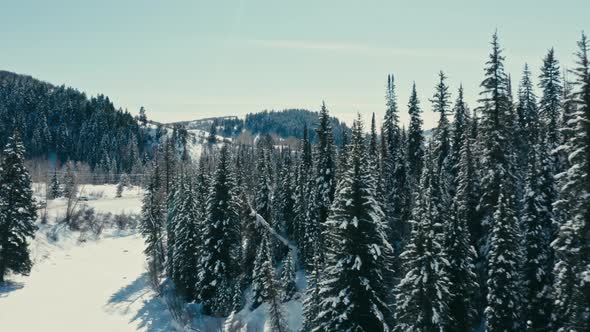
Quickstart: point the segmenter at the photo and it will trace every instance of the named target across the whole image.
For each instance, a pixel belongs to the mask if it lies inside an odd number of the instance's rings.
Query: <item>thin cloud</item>
[[[431,48],[406,48],[386,47],[375,45],[356,43],[348,43],[324,41],[289,40],[267,39],[252,39],[246,41],[247,44],[267,48],[326,52],[353,54],[368,56],[391,56],[447,58],[462,60],[481,60],[481,53],[472,49],[458,50]]]

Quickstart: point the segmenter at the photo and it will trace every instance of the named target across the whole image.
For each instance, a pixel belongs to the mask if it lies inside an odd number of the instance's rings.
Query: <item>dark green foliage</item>
[[[28,240],[34,238],[36,228],[35,224],[37,213],[31,185],[31,180],[28,172],[24,164],[25,150],[17,131],[9,138],[3,153],[3,159],[0,165],[0,284],[4,283],[7,272],[28,275],[32,266],[28,248]]]

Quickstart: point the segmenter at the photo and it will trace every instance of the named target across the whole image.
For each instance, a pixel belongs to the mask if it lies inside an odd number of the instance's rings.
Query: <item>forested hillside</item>
[[[46,158],[55,154],[60,161],[72,160],[85,162],[93,168],[100,167],[113,173],[131,172],[134,165],[141,162],[143,156],[149,153],[149,139],[131,114],[115,107],[108,97],[101,95],[90,97],[74,88],[53,85],[34,78],[5,71],[0,71],[0,144],[4,146],[15,128],[19,130],[29,158]]]
[[[206,118],[193,121],[177,123],[184,126],[188,129],[197,129],[211,132],[214,127],[215,134],[227,137],[238,137],[245,129],[254,135],[274,134],[282,138],[287,138],[292,137],[298,139],[303,139],[303,133],[302,129],[306,124],[309,128],[313,128],[318,125],[319,112],[302,109],[286,109],[278,111],[272,110],[246,114],[245,119],[232,116]],[[343,132],[350,136],[352,130],[346,126],[346,124],[335,117],[330,117],[330,124],[334,130],[334,137],[335,143],[339,144],[342,142]],[[310,131],[308,134],[311,142],[316,142],[317,138],[314,132]]]
[[[301,109],[288,109],[280,111],[265,111],[247,114],[244,123],[244,127],[249,130],[254,134],[265,134],[274,133],[281,137],[294,137],[299,139],[303,139],[303,135],[302,128],[306,125],[310,128],[315,128],[318,124],[319,112],[317,112]],[[334,139],[336,144],[342,143],[342,131],[344,130],[349,134],[351,133],[350,128],[347,128],[345,124],[340,122],[337,118],[332,116],[329,121],[334,133]],[[317,141],[316,135],[312,133],[309,139],[313,142]]]

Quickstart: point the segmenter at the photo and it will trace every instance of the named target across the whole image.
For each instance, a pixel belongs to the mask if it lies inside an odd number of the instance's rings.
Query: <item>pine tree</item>
[[[15,130],[13,136],[9,137],[8,142],[3,152],[3,159],[0,165],[0,284],[4,283],[7,272],[28,275],[32,266],[28,248],[28,239],[34,238],[36,229],[35,223],[37,216],[36,208],[31,187],[31,179],[25,165],[25,150],[19,135]]]
[[[378,159],[379,161],[378,152],[379,154],[378,145],[378,139],[377,134],[375,117],[375,113],[372,113],[371,124],[369,139],[369,158],[375,162],[372,166],[375,167],[379,164]]]
[[[261,230],[261,240],[257,245],[258,248],[252,274],[252,299],[251,310],[254,310],[269,299],[267,286],[268,281],[269,269],[274,275],[274,269],[272,265],[272,255],[268,235],[266,230]]]
[[[520,240],[518,236],[518,223],[515,204],[515,188],[509,175],[504,174],[500,187],[498,201],[491,225],[491,237],[487,265],[487,285],[488,289],[487,304],[485,310],[486,331],[521,331],[523,327],[521,323],[521,305],[520,254]]]
[[[470,139],[467,132],[463,132],[457,178],[457,191],[453,200],[452,215],[446,237],[446,246],[449,259],[449,277],[451,297],[449,303],[449,320],[452,331],[470,331],[478,317],[478,309],[477,296],[480,288],[475,268],[475,264],[477,256],[472,238],[480,234],[473,229],[479,230],[479,223],[476,212],[478,197],[476,189]]]
[[[431,156],[429,156],[420,181],[420,189],[416,194],[417,204],[412,214],[412,229],[410,241],[401,255],[404,265],[405,275],[395,289],[396,298],[395,331],[442,331],[447,328],[450,296],[450,285],[448,273],[449,267],[449,262],[444,251],[444,240],[441,233],[442,225],[437,222],[440,218],[436,199],[437,183],[434,162]]]
[[[511,110],[511,102],[509,97],[508,78],[504,71],[504,58],[499,43],[497,34],[494,34],[491,42],[492,50],[486,63],[485,77],[481,84],[482,89],[480,101],[481,123],[479,130],[481,137],[480,143],[481,165],[477,166],[481,168],[481,194],[479,210],[484,228],[484,238],[489,231],[498,200],[500,185],[503,176],[514,176],[511,172],[512,167],[511,158],[512,148],[511,131],[513,127],[509,114]],[[480,244],[480,249],[485,255],[488,246],[486,238],[476,239]]]
[[[158,277],[164,267],[165,259],[165,252],[163,244],[164,226],[165,213],[163,201],[160,168],[158,162],[156,161],[153,168],[143,200],[142,211],[142,216],[140,226],[141,231],[146,243],[146,247],[144,251],[147,257],[150,270],[154,274],[152,277]]]
[[[185,178],[185,174],[181,174],[176,176],[168,194],[166,205],[167,206],[166,217],[166,247],[165,245],[166,253],[166,275],[176,281],[174,269],[176,265],[174,262],[174,256],[176,233],[175,231],[177,223],[177,219],[179,218],[181,213],[179,209],[181,197],[182,185],[187,179]]]
[[[220,151],[218,164],[214,176],[211,190],[207,204],[207,214],[204,225],[203,238],[203,247],[200,262],[201,268],[198,275],[198,282],[196,288],[199,292],[199,298],[203,304],[205,313],[220,316],[227,316],[231,311],[231,303],[223,303],[224,293],[228,289],[222,289],[222,286],[232,287],[240,273],[241,249],[240,218],[238,199],[228,146],[224,145]]]
[[[336,169],[335,151],[333,139],[333,134],[328,110],[323,102],[320,112],[318,129],[316,127],[316,134],[318,139],[318,143],[315,152],[314,177],[316,178],[311,179],[313,184],[313,195],[307,210],[307,218],[308,220],[307,231],[311,233],[308,239],[318,238],[320,252],[315,254],[320,254],[323,260],[326,245],[324,238],[324,234],[326,230],[326,222],[333,199],[336,185],[335,181]],[[306,251],[306,261],[308,261],[310,251]],[[308,248],[312,247],[308,245]]]
[[[207,167],[206,160],[203,154],[199,161],[195,182],[194,194],[197,201],[198,215],[199,220],[205,220],[207,211],[207,203],[209,195],[210,183],[210,176]]]
[[[560,185],[559,199],[556,203],[556,208],[565,212],[564,221],[560,224],[557,238],[551,243],[557,257],[554,269],[555,280],[554,287],[555,309],[554,319],[555,327],[558,331],[585,331],[590,329],[590,148],[590,65],[588,55],[590,47],[586,34],[582,34],[582,38],[578,43],[577,66],[573,71],[576,78],[575,84],[576,88],[573,94],[575,112],[570,120],[565,123],[567,130],[571,136],[563,148],[566,152],[569,168],[559,176],[563,179]]]
[[[381,159],[385,159],[388,155],[394,161],[396,158],[395,153],[398,148],[399,132],[399,119],[397,107],[397,100],[395,90],[394,74],[388,75],[386,94],[386,111],[383,123],[383,137],[386,144],[382,147],[385,149]],[[393,163],[391,171],[395,166]]]
[[[345,172],[345,167],[342,166],[345,165],[348,158],[348,149],[349,141],[347,132],[348,128],[344,126],[342,128],[342,137],[341,144],[338,150],[338,166],[337,171],[336,182],[337,184]]]
[[[311,331],[318,326],[318,318],[320,311],[321,298],[320,295],[321,266],[320,265],[319,256],[315,256],[314,259],[311,270],[307,278],[307,286],[303,303],[303,320],[301,332]]]
[[[275,218],[277,226],[279,224],[279,233],[286,236],[289,239],[295,239],[295,212],[294,175],[290,149],[286,149],[283,153],[283,160],[281,169],[279,175],[277,190],[273,200],[273,204],[276,208]]]
[[[447,76],[441,71],[439,74],[439,81],[435,88],[435,93],[430,101],[433,103],[433,110],[435,113],[439,113],[439,120],[438,125],[434,133],[434,141],[435,143],[434,152],[436,160],[436,171],[440,176],[443,164],[450,154],[451,144],[450,140],[451,134],[451,129],[447,114],[448,115],[450,104],[450,94],[448,86],[446,83]]]
[[[299,258],[303,267],[311,264],[306,260],[313,255],[314,249],[309,247],[308,242],[309,238],[306,237],[306,232],[309,231],[307,215],[311,191],[312,152],[310,143],[308,137],[308,131],[306,124],[304,130],[297,168],[295,192],[295,203],[294,201],[295,211],[294,221],[295,227],[295,241],[299,249]]]
[[[54,172],[51,178],[49,189],[49,196],[48,194],[49,199],[53,199],[61,197],[61,194],[62,196],[60,184],[57,176],[57,172],[55,169]]]
[[[419,101],[417,95],[415,82],[414,82],[408,106],[410,118],[410,123],[408,131],[408,138],[407,155],[409,175],[413,183],[418,183],[422,172],[424,153],[424,139],[422,125],[424,124],[420,114],[422,112],[419,106]]]
[[[387,290],[383,276],[390,264],[391,247],[387,241],[382,211],[375,198],[375,179],[373,173],[366,171],[369,167],[362,125],[360,118],[354,124],[347,175],[340,181],[335,199],[327,222],[329,243],[326,264],[326,273],[322,279],[319,296],[322,298],[317,323],[312,331],[389,331],[387,320],[391,313],[386,302]]]
[[[455,181],[455,187],[458,187],[457,180],[461,156],[461,152],[466,140],[472,139],[468,134],[470,129],[471,121],[471,116],[467,105],[464,99],[464,92],[462,84],[458,91],[458,95],[453,110],[454,115],[453,128],[451,140],[451,164],[453,165],[452,172],[452,176]]]
[[[533,331],[546,328],[550,322],[551,304],[550,294],[551,276],[550,272],[552,268],[550,245],[552,234],[552,227],[551,200],[543,190],[547,179],[553,178],[545,175],[547,164],[544,164],[542,155],[546,156],[547,145],[539,143],[532,146],[529,155],[528,168],[526,180],[521,221],[524,232],[524,242],[525,258],[523,270],[523,276],[525,291],[526,308],[524,317],[527,324],[527,328]]]
[[[199,214],[198,201],[190,180],[185,178],[182,184],[179,185],[178,192],[175,202],[177,214],[174,231],[175,237],[173,256],[173,278],[178,289],[185,297],[189,302],[197,299],[197,293],[195,287],[197,280],[199,268],[199,259],[202,242],[201,236],[203,228]]]
[[[297,291],[295,280],[295,275],[294,264],[291,251],[290,250],[284,262],[280,280],[281,282],[281,287],[283,292],[283,296],[282,300],[285,302],[291,300]]]
[[[555,56],[554,49],[551,48],[544,59],[539,78],[539,87],[542,91],[542,95],[539,104],[539,111],[543,124],[543,131],[546,132],[547,140],[550,150],[555,149],[559,144],[560,135],[559,132],[559,123],[560,119],[563,88],[560,76],[560,72],[559,63]]]

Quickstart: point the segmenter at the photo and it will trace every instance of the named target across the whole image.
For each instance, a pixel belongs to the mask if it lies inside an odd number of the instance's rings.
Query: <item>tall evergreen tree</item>
[[[142,216],[140,226],[141,231],[146,243],[145,253],[148,259],[149,267],[153,274],[152,277],[156,277],[161,273],[165,263],[165,251],[163,242],[165,214],[160,169],[158,161],[156,159],[152,170],[143,200],[142,211]]]
[[[448,326],[448,317],[450,294],[450,285],[448,274],[449,262],[444,251],[444,241],[441,232],[443,226],[439,222],[440,217],[436,199],[437,183],[434,163],[432,156],[428,156],[428,160],[424,168],[420,183],[421,190],[417,191],[416,196],[417,202],[412,215],[412,229],[410,241],[401,256],[405,270],[405,275],[395,289],[396,298],[395,331],[444,331]]]
[[[543,141],[530,147],[529,157],[523,202],[523,208],[521,220],[524,237],[524,245],[525,257],[523,269],[523,276],[525,291],[525,309],[524,316],[528,329],[535,331],[547,328],[550,322],[551,305],[550,292],[552,282],[550,273],[552,266],[550,243],[553,234],[551,207],[552,202],[545,189],[549,180],[552,185],[552,175],[549,164],[543,162],[548,159],[546,151],[547,147]]]
[[[415,82],[414,82],[408,105],[410,118],[410,124],[408,130],[408,138],[407,155],[409,175],[413,183],[418,183],[422,172],[424,153],[424,139],[422,125],[423,125],[423,121],[421,117],[421,111],[417,95]]]
[[[509,97],[508,78],[504,71],[504,58],[499,43],[497,33],[494,33],[491,44],[492,50],[486,63],[485,77],[481,84],[482,91],[479,98],[481,117],[480,134],[482,175],[481,180],[481,195],[479,207],[479,212],[482,218],[482,225],[485,226],[484,233],[488,233],[498,201],[500,185],[503,176],[514,176],[511,172],[511,135],[509,131],[513,128],[509,114],[511,110],[511,102]],[[487,252],[487,239],[477,239],[480,243],[480,249],[483,253]]]
[[[272,264],[272,252],[268,235],[266,230],[261,230],[261,242],[257,243],[258,248],[252,276],[252,300],[251,309],[254,310],[269,299],[268,289],[269,275],[274,275],[274,268]]]
[[[372,173],[366,171],[369,166],[362,124],[359,118],[354,124],[348,170],[345,177],[340,182],[327,224],[329,225],[329,245],[326,273],[321,282],[320,295],[322,299],[316,325],[312,331],[389,331],[386,320],[390,314],[386,301],[387,289],[382,276],[388,268],[392,249],[387,241],[382,212],[375,198],[375,179]]]
[[[303,320],[301,332],[311,331],[318,326],[318,318],[320,311],[321,300],[320,291],[320,284],[322,267],[320,265],[319,256],[314,256],[311,271],[307,278],[307,287],[305,293],[305,297],[303,301]]]
[[[199,292],[199,297],[203,304],[205,313],[220,316],[227,316],[231,311],[231,303],[224,303],[224,299],[232,300],[225,295],[230,292],[240,273],[241,249],[240,216],[238,199],[228,146],[224,145],[220,150],[218,164],[215,172],[207,205],[207,213],[203,235],[203,245],[200,263],[201,267],[196,288]]]
[[[447,76],[441,71],[439,74],[439,81],[436,86],[434,95],[430,100],[433,105],[433,110],[435,113],[439,113],[439,118],[438,125],[434,133],[434,144],[435,142],[434,152],[436,160],[436,172],[440,175],[443,164],[450,154],[451,144],[450,140],[451,136],[451,130],[448,118],[450,103],[450,94],[448,85],[446,83]]]
[[[282,152],[283,160],[277,181],[278,183],[275,195],[273,199],[273,205],[276,210],[274,220],[275,218],[275,223],[278,227],[277,231],[289,239],[294,240],[295,238],[295,204],[294,171],[292,163],[292,156],[290,148]]]
[[[324,237],[326,230],[326,222],[333,199],[336,185],[335,177],[336,173],[336,168],[335,151],[333,139],[333,134],[328,110],[323,102],[320,112],[318,129],[316,127],[316,133],[318,140],[317,147],[315,151],[314,178],[312,180],[314,190],[307,212],[308,223],[307,227],[309,232],[318,232],[315,234],[310,234],[306,238],[312,241],[316,236],[319,243],[319,248],[320,252],[313,255],[318,254],[323,258],[326,246]],[[310,253],[306,250],[306,261],[309,261]],[[308,248],[313,248],[310,244],[308,240]]]
[[[515,197],[515,189],[510,176],[506,174],[499,174],[503,175],[496,208],[491,225],[490,245],[487,264],[487,284],[488,288],[487,299],[487,305],[485,309],[485,322],[487,331],[521,331],[523,327],[521,323],[521,306],[520,249],[518,233],[518,222],[516,214]]]
[[[293,297],[297,291],[295,280],[295,275],[294,264],[292,255],[291,251],[289,251],[284,261],[283,268],[281,275],[281,286],[283,293],[283,301],[290,301]]]
[[[32,266],[28,248],[28,239],[34,238],[36,228],[35,223],[37,216],[36,208],[31,187],[31,179],[25,165],[25,149],[16,130],[9,140],[3,152],[3,159],[0,165],[0,284],[4,283],[7,272],[28,275]]]
[[[561,111],[563,88],[560,76],[560,69],[558,60],[556,59],[554,49],[550,48],[542,63],[541,72],[539,76],[539,87],[542,91],[542,95],[539,104],[539,110],[541,118],[543,122],[543,128],[546,133],[548,146],[552,149],[556,148],[559,144],[559,126]]]
[[[198,201],[192,183],[189,179],[185,178],[179,186],[175,202],[177,214],[173,231],[175,240],[174,243],[172,264],[174,264],[173,271],[173,279],[181,294],[189,301],[197,300],[197,291],[195,287],[198,280],[200,250],[202,245],[202,240],[201,236],[203,228],[199,212]]]
[[[313,256],[314,250],[308,245],[309,238],[306,237],[306,232],[309,231],[307,215],[311,191],[311,187],[312,155],[312,151],[310,142],[308,138],[308,132],[307,125],[305,125],[298,161],[296,177],[295,196],[295,214],[294,218],[295,230],[295,241],[299,249],[300,256],[300,260],[303,266],[309,265],[308,258]]]
[[[449,277],[451,297],[449,303],[449,320],[452,331],[470,331],[478,319],[478,299],[479,287],[475,266],[477,255],[472,238],[478,235],[479,223],[476,213],[478,198],[475,182],[475,176],[471,144],[467,131],[463,131],[463,136],[457,178],[457,189],[452,206],[453,214],[450,220],[446,238],[446,246],[449,259]]]
[[[453,111],[454,115],[453,128],[451,140],[451,159],[453,167],[452,168],[452,176],[455,182],[455,187],[458,187],[458,180],[459,166],[461,158],[461,155],[465,141],[471,139],[469,133],[471,122],[471,116],[467,105],[464,99],[464,95],[463,86],[461,85],[458,91],[458,96],[455,103]]]
[[[556,207],[565,211],[564,221],[560,225],[557,237],[551,244],[556,254],[556,263],[554,268],[555,280],[554,287],[555,309],[554,320],[557,331],[585,331],[590,329],[590,148],[590,71],[589,54],[590,46],[586,35],[582,34],[581,39],[578,43],[577,60],[577,66],[573,71],[576,79],[575,84],[576,89],[573,94],[575,111],[572,117],[566,124],[572,136],[562,149],[566,150],[569,168],[559,176],[563,179],[560,185],[559,199],[556,203]]]

